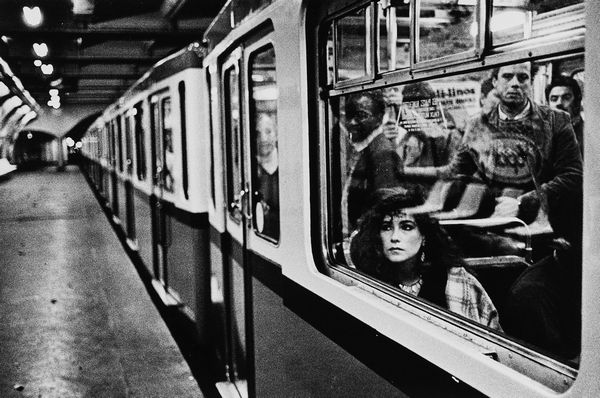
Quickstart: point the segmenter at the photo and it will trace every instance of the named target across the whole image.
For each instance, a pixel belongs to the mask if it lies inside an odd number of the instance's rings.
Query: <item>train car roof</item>
[[[139,79],[114,103],[107,108],[115,111],[131,98],[141,92],[146,90],[153,84],[176,74],[184,70],[192,68],[201,68],[205,50],[199,43],[195,42],[182,49],[159,61],[152,67]]]
[[[208,44],[210,50],[223,39],[232,30],[240,24],[249,16],[268,6],[276,0],[259,0],[252,2],[245,2],[237,0],[228,0],[226,4],[222,8],[206,30],[203,37],[204,42]]]

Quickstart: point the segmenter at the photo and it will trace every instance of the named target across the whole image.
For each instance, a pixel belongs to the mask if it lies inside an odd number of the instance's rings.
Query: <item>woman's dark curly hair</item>
[[[392,266],[386,258],[383,252],[380,233],[383,220],[386,215],[394,215],[399,213],[403,210],[418,206],[424,202],[420,194],[392,189],[380,189],[376,194],[375,205],[361,216],[358,222],[358,229],[352,239],[350,250],[350,254],[353,264],[360,270],[384,282],[397,286],[399,282]],[[419,296],[425,298],[434,303],[446,308],[445,288],[447,280],[448,268],[465,265],[457,249],[448,236],[441,228],[436,220],[425,213],[413,214],[418,228],[425,240],[423,248],[425,255],[425,260],[421,265],[421,272],[423,283]],[[417,255],[422,256],[420,251]]]

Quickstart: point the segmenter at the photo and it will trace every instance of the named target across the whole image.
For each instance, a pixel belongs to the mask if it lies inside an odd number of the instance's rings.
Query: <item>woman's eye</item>
[[[409,231],[414,230],[416,226],[413,223],[409,222],[405,222],[401,224],[400,227],[402,230]]]
[[[384,231],[388,231],[392,230],[392,226],[391,223],[383,223],[381,227],[381,230]]]

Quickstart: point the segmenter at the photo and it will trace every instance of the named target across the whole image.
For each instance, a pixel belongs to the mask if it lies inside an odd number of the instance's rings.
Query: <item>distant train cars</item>
[[[196,322],[202,343],[212,350],[216,386],[224,396],[457,396],[600,396],[598,311],[600,276],[591,260],[597,254],[594,201],[600,187],[593,163],[600,140],[581,126],[598,122],[597,101],[598,43],[583,37],[599,33],[595,24],[600,8],[595,2],[517,1],[330,1],[276,0],[251,4],[229,1],[204,35],[204,45],[193,44],[154,66],[90,128],[83,141],[84,168],[133,250],[137,250],[164,302],[178,307]],[[561,87],[554,92],[578,97],[552,111],[556,101],[545,93],[554,85]]]

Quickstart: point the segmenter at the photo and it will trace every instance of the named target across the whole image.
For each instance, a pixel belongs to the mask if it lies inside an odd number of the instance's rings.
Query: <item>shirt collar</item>
[[[377,129],[373,130],[373,131],[367,138],[362,141],[358,142],[353,142],[352,145],[354,149],[356,152],[360,152],[367,148],[372,141],[379,135],[383,132],[382,126],[379,126]]]
[[[526,118],[528,116],[531,109],[531,103],[528,99],[527,104],[525,107],[520,113],[515,116],[511,118],[506,113],[502,111],[502,109],[500,105],[498,105],[498,111],[499,119],[502,120],[518,120]]]
[[[272,175],[277,171],[278,167],[278,152],[276,147],[271,153],[271,154],[265,157],[258,157],[258,162],[263,169],[264,169],[267,174]]]

